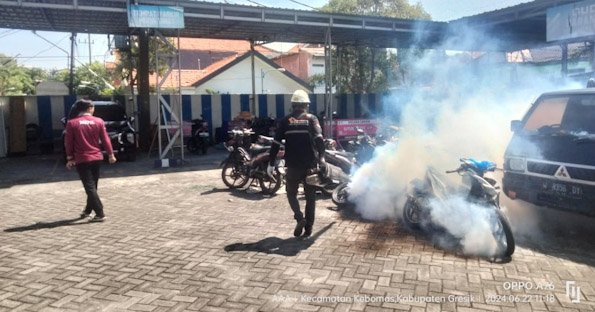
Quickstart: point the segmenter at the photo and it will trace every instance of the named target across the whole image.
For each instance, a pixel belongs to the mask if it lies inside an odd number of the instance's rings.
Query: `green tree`
[[[404,74],[407,67],[404,55],[412,53],[404,49],[400,50],[364,47],[352,47],[340,46],[335,49],[336,57],[333,65],[334,81],[338,86],[338,92],[359,93],[375,93],[387,91],[392,84],[404,81]],[[407,0],[331,0],[322,9],[323,11],[336,13],[381,16],[406,19],[431,19],[430,15],[426,12],[420,4],[410,5]]]
[[[22,66],[18,65],[16,59],[0,54],[0,96],[11,95],[33,94],[35,89],[35,84],[33,79],[30,75],[30,70]]]
[[[36,88],[35,88],[37,84],[43,81],[48,80],[49,75],[48,71],[45,70],[41,68],[34,67],[32,68],[25,68],[25,70],[27,74],[31,79],[32,84],[27,84],[25,89],[24,92],[26,94],[35,94],[36,90]]]
[[[112,95],[115,88],[112,85],[112,79],[113,73],[108,70],[101,62],[96,61],[88,65],[79,66],[75,68],[73,83],[74,89],[76,94],[92,97]],[[51,74],[55,80],[63,82],[67,85],[69,84],[70,73],[68,69],[64,69],[57,72],[51,73]]]
[[[129,45],[129,49],[120,50],[115,71],[116,75],[118,75],[120,79],[125,79],[128,81],[130,86],[136,85],[136,75],[138,72],[139,52],[138,37],[132,37]],[[166,55],[170,55],[174,52],[173,45],[173,40],[168,38],[170,45],[166,44],[159,39],[152,36],[149,40],[149,71],[151,75],[156,72],[160,75],[164,74],[168,67],[167,60],[162,56]],[[157,53],[160,55],[158,67],[156,64]]]

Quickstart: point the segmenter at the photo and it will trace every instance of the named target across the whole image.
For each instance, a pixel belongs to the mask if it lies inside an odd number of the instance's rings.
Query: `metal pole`
[[[333,118],[332,113],[333,109],[332,78],[332,52],[331,31],[330,27],[326,30],[325,43],[325,49],[324,47],[325,55],[325,111],[326,117],[329,123],[327,127],[325,124],[326,135],[327,138],[333,138],[332,131]]]
[[[252,79],[251,77],[252,83],[252,90],[251,107],[250,109],[253,116],[256,116],[256,105],[255,100],[256,96],[255,85],[255,57],[254,42],[252,39],[250,42],[252,55],[251,56],[251,71]]]
[[[264,79],[265,71],[264,73],[263,69],[261,69],[261,94],[264,94]]]
[[[89,66],[92,62],[92,57],[91,40],[91,35],[92,34],[88,33],[88,41],[89,57]]]
[[[138,65],[137,84],[140,103],[139,108],[139,130],[141,147],[148,150],[151,145],[151,129],[150,106],[150,93],[149,70],[149,37],[146,29],[141,29],[139,35],[139,46]]]
[[[591,76],[593,76],[593,72],[595,72],[595,41],[592,41],[591,44],[591,60],[590,58],[591,64]]]
[[[562,50],[562,58],[561,62],[562,67],[561,69],[563,78],[564,77],[566,77],[568,72],[568,47],[567,43],[563,43],[561,46]]]
[[[70,37],[71,41],[70,63],[70,67],[69,86],[69,95],[74,95],[74,51],[75,47],[76,33],[73,32]]]
[[[181,88],[181,64],[180,41],[180,28],[177,31],[178,38],[177,39],[177,54],[178,76],[178,93],[179,115],[179,123],[181,151],[181,159],[184,160],[184,136],[183,129],[184,131],[183,124],[183,108]]]

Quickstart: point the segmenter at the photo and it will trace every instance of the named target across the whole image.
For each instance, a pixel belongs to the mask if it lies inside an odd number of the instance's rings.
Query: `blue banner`
[[[128,23],[129,27],[138,28],[169,28],[180,29],[184,28],[184,11],[182,7],[165,6],[137,5],[131,4],[128,9]]]

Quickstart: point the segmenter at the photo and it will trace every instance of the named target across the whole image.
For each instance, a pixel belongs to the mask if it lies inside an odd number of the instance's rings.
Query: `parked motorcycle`
[[[187,140],[187,148],[189,152],[197,154],[199,153],[206,154],[208,148],[210,144],[210,136],[208,126],[208,122],[202,119],[192,119],[192,133],[191,137]]]
[[[326,156],[332,163],[336,163],[344,170],[348,173],[352,173],[354,167],[358,167],[372,159],[376,145],[376,140],[368,135],[360,128],[356,129],[358,134],[355,141],[349,141],[347,145],[349,150],[353,152],[341,151],[329,151]],[[348,199],[349,191],[349,178],[345,181],[343,181],[332,190],[331,197],[332,201],[339,207],[346,205],[351,204]]]
[[[349,178],[348,174],[339,167],[327,162],[325,167],[317,167],[309,170],[308,174],[305,180],[305,183],[312,185],[318,188],[322,192],[327,195],[331,195],[337,186],[347,182]]]
[[[275,163],[275,173],[272,178],[266,173],[270,157],[270,145],[273,139],[263,136],[259,136],[261,144],[251,144],[251,135],[255,133],[249,129],[244,129],[240,130],[232,130],[228,132],[232,138],[227,142],[224,145],[230,153],[226,159],[221,163],[222,171],[222,180],[228,187],[233,189],[245,187],[249,182],[251,184],[256,180],[259,184],[264,194],[271,195],[277,192],[283,183],[284,177],[284,149],[281,149],[277,155]]]
[[[499,198],[500,188],[494,179],[484,176],[488,172],[495,171],[496,167],[495,163],[487,161],[478,161],[473,159],[461,158],[459,167],[454,170],[446,171],[446,173],[457,173],[462,176],[463,183],[470,188],[465,201],[493,210],[494,220],[490,220],[492,234],[497,243],[496,256],[502,259],[509,259],[515,249],[515,244],[510,225],[508,220],[501,210],[499,204]],[[406,225],[413,229],[421,229],[423,224],[428,224],[431,229],[442,230],[439,226],[431,221],[431,213],[430,200],[444,200],[455,191],[449,189],[435,170],[429,169],[424,180],[415,179],[411,184],[403,211],[403,219]]]
[[[355,140],[348,141],[345,150],[354,154],[356,159],[356,162],[360,165],[368,161],[373,157],[374,151],[376,147],[376,140],[369,135],[365,133],[364,129],[356,128],[357,134]]]

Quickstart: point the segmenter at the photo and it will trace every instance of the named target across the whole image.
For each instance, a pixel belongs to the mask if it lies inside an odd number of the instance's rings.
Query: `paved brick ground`
[[[491,263],[481,258],[460,256],[436,248],[423,237],[412,235],[393,222],[372,223],[361,220],[351,211],[337,211],[329,199],[321,198],[318,203],[316,233],[311,240],[297,240],[291,237],[294,224],[284,195],[266,197],[253,193],[226,190],[216,165],[223,156],[221,152],[204,157],[192,157],[185,167],[154,170],[149,159],[106,166],[99,186],[109,220],[98,225],[77,220],[85,195],[75,173],[64,170],[54,156],[0,159],[0,311],[275,311],[292,310],[315,311],[424,311],[531,311],[595,311],[595,257],[593,219],[570,217],[572,226],[557,215],[534,224],[526,224],[523,210],[510,211],[519,244],[512,262],[504,264]],[[580,289],[580,303],[572,303],[566,292],[566,281],[574,281]],[[519,289],[509,289],[513,282],[529,283]],[[429,297],[441,302],[418,302]]]

